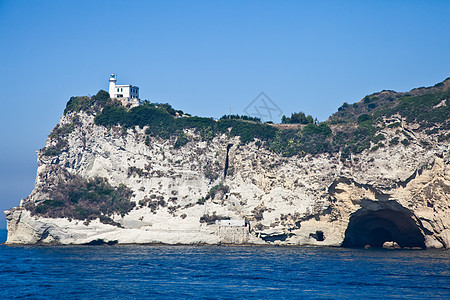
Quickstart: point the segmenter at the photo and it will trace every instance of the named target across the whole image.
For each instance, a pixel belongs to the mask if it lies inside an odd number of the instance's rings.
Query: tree
[[[314,118],[310,115],[306,116],[305,113],[301,112],[297,112],[299,113],[293,113],[292,112],[291,117],[282,116],[282,124],[307,124],[314,123]]]

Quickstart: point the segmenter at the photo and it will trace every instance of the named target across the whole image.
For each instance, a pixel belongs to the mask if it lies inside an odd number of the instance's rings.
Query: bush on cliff
[[[215,223],[216,221],[221,220],[230,220],[230,217],[218,215],[216,215],[216,211],[215,213],[214,211],[212,215],[206,214],[205,214],[199,219],[200,223],[205,223],[208,225],[216,224]]]
[[[131,202],[132,191],[124,185],[113,187],[103,178],[97,178],[85,180],[78,176],[74,175],[70,175],[67,180],[55,182],[51,185],[53,187],[48,192],[48,199],[37,204],[31,203],[26,204],[25,208],[30,211],[32,215],[37,215],[42,217],[57,218],[66,218],[70,219],[83,220],[88,222],[97,218],[103,223],[119,226],[119,224],[114,222],[110,216],[113,214],[119,214],[123,216],[133,209],[135,203]]]
[[[64,112],[65,115],[71,112],[78,112],[82,111],[89,112],[99,112],[101,108],[108,104],[107,103],[111,102],[109,93],[101,89],[97,94],[91,97],[84,96],[80,97],[71,97],[66,105]]]

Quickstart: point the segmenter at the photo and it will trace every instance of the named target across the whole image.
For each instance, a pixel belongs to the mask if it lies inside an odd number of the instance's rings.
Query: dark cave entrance
[[[366,206],[362,205],[362,208],[351,215],[342,247],[363,247],[368,245],[374,248],[382,248],[384,243],[388,241],[394,241],[401,247],[416,247],[425,248],[425,239],[419,227],[413,218],[411,212],[394,201],[380,202],[365,200]]]

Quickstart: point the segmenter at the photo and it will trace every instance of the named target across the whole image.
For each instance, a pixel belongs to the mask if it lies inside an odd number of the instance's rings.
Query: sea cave
[[[401,205],[394,201],[379,202],[367,200],[363,200],[361,208],[350,216],[349,223],[345,233],[345,237],[342,246],[345,247],[364,247],[369,246],[373,248],[382,248],[384,243],[392,241],[397,243],[401,248],[411,248],[416,247],[425,248],[425,240],[422,232],[413,217],[412,213]]]

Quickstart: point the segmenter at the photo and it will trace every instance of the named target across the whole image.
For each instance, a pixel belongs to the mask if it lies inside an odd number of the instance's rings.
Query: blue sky
[[[35,151],[43,147],[48,134],[57,123],[69,98],[74,95],[93,95],[100,89],[107,89],[109,73],[118,73],[118,83],[139,85],[141,98],[156,102],[168,102],[176,108],[195,115],[218,117],[229,112],[242,114],[245,107],[263,90],[285,114],[301,110],[323,121],[344,102],[356,102],[367,94],[386,89],[405,91],[415,87],[432,85],[450,76],[450,40],[449,1],[319,1],[40,1],[0,0],[0,81],[2,88],[0,118],[1,133],[0,162],[0,211],[18,205],[20,199],[27,196],[33,188],[37,165]],[[0,215],[0,227],[5,227],[5,218]]]

